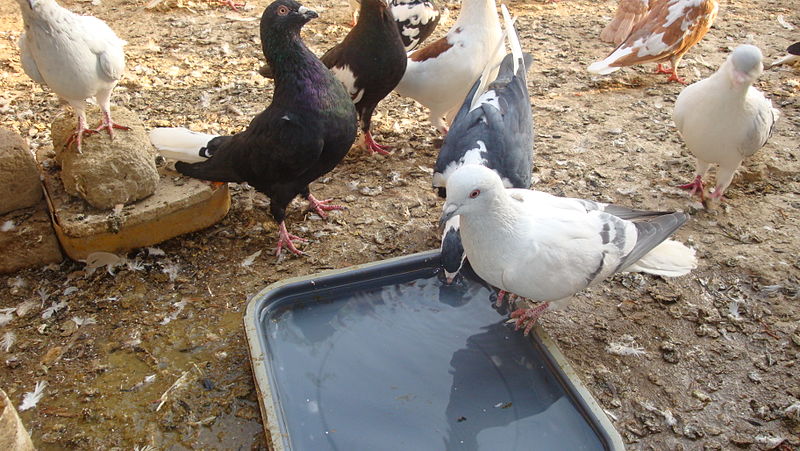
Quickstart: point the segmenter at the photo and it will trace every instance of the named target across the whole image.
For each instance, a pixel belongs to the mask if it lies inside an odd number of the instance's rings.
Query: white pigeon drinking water
[[[53,0],[17,0],[21,8],[25,31],[20,38],[21,63],[26,74],[33,80],[50,88],[73,107],[78,118],[78,124],[75,132],[67,142],[67,146],[73,142],[77,143],[77,151],[81,151],[82,137],[87,134],[97,133],[105,129],[113,139],[113,129],[129,129],[112,121],[110,109],[110,99],[112,91],[123,74],[125,63],[123,46],[127,43],[121,39],[101,20],[91,16],[82,16],[65,9]],[[102,123],[95,129],[87,128],[85,113],[87,98],[95,98],[103,113]]]
[[[497,173],[483,166],[466,164],[453,173],[447,181],[447,200],[444,206],[441,224],[459,214],[463,247],[476,274],[490,284],[505,292],[543,303],[534,308],[517,310],[512,315],[527,334],[541,314],[549,307],[564,307],[573,294],[618,272],[644,272],[670,277],[684,275],[696,267],[694,251],[682,244],[667,238],[688,219],[688,214],[678,213],[637,211],[578,199],[556,197],[543,192],[520,189],[506,189]]]
[[[692,194],[698,193],[704,199],[704,187],[702,179],[713,162],[719,164],[716,187],[709,197],[713,199],[720,199],[731,182],[735,172],[743,160],[764,146],[771,134],[780,113],[759,90],[751,86],[763,71],[761,50],[751,45],[740,45],[731,54],[719,70],[709,77],[685,88],[677,98],[673,113],[673,119],[687,147],[697,159],[695,180],[680,187],[691,190]]]

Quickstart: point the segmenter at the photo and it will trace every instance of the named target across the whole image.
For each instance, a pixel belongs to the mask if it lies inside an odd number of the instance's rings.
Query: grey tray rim
[[[259,347],[259,335],[256,325],[264,308],[272,301],[269,295],[290,286],[310,283],[326,288],[326,282],[348,273],[372,270],[382,266],[389,266],[393,267],[423,263],[432,263],[439,259],[440,250],[432,250],[343,268],[328,270],[308,275],[284,279],[269,285],[254,295],[248,302],[243,320],[255,385],[257,391],[267,445],[271,451],[292,451],[288,444],[288,436],[283,429],[274,396],[269,381],[269,369],[262,351]],[[549,365],[555,370],[555,374],[564,385],[569,395],[591,416],[611,451],[624,451],[625,447],[622,439],[603,409],[585,386],[558,347],[541,326],[537,324],[532,331],[543,347],[543,353],[549,360]],[[533,335],[530,340],[535,342]]]

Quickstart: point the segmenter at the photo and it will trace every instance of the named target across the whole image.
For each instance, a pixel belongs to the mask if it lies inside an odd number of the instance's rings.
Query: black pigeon
[[[388,4],[387,0],[362,0],[359,15],[359,20],[342,42],[325,53],[320,59],[336,76],[344,85],[355,104],[358,114],[365,147],[370,150],[382,154],[388,154],[386,147],[377,144],[371,136],[370,127],[373,112],[378,103],[394,89],[403,77],[407,63],[407,58],[401,38]]]
[[[445,187],[448,177],[457,169],[466,164],[476,164],[485,166],[497,172],[507,188],[530,188],[533,159],[533,121],[525,74],[532,61],[531,55],[523,53],[509,16],[503,4],[505,23],[512,52],[503,59],[496,79],[489,84],[487,78],[492,68],[488,67],[474,84],[457,114],[445,139],[434,167],[433,184],[442,198],[446,196]],[[447,283],[451,283],[461,269],[465,257],[459,233],[459,220],[457,216],[445,223],[441,243],[441,261]]]
[[[356,114],[352,101],[342,85],[303,43],[299,35],[301,27],[318,14],[293,0],[278,0],[268,6],[262,15],[261,38],[264,54],[274,71],[275,85],[272,103],[251,121],[246,130],[231,136],[214,136],[173,128],[153,129],[150,134],[151,141],[163,155],[180,160],[174,167],[183,174],[200,179],[221,182],[246,182],[271,198],[270,211],[279,226],[278,255],[284,245],[295,254],[301,254],[292,241],[303,239],[288,233],[284,222],[286,206],[299,194],[310,202],[310,207],[325,218],[325,211],[343,208],[328,204],[329,200],[319,201],[310,194],[309,184],[335,167],[347,153],[356,137]]]

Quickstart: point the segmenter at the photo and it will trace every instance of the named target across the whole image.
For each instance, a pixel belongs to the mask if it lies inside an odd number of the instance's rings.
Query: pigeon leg
[[[533,308],[521,308],[511,313],[511,318],[517,319],[515,329],[516,331],[524,326],[523,335],[527,336],[534,326],[541,315],[549,308],[550,304],[549,302],[544,302]]]
[[[94,130],[88,129],[86,125],[86,120],[84,110],[76,108],[76,113],[78,117],[78,124],[76,130],[67,140],[64,145],[64,148],[68,148],[72,143],[76,143],[77,153],[82,153],[82,140],[83,136],[98,133]]]
[[[704,185],[702,179],[702,175],[698,174],[695,178],[694,181],[686,184],[680,185],[677,187],[682,189],[691,190],[690,195],[700,194],[700,198],[704,200]]]
[[[348,208],[340,205],[328,205],[333,199],[318,200],[314,196],[309,193],[306,198],[309,203],[309,210],[315,211],[318,215],[324,219],[327,219],[328,215],[327,215],[326,211],[339,210],[344,210]]]
[[[302,238],[289,233],[286,228],[284,220],[279,225],[279,237],[276,252],[276,256],[280,255],[282,247],[285,246],[288,250],[297,255],[306,255],[305,253],[297,249],[293,243],[295,241],[307,242],[308,240]]]
[[[383,155],[387,155],[391,154],[386,150],[390,148],[388,147],[379,145],[373,139],[369,130],[364,132],[364,144],[367,150]]]
[[[714,200],[721,200],[725,191],[731,183],[738,165],[734,167],[724,167],[721,165],[718,171],[717,176],[717,182],[716,186],[714,190],[709,197]]]
[[[109,111],[103,111],[103,120],[99,126],[91,131],[98,133],[103,130],[107,130],[110,137],[113,141],[114,134],[113,133],[113,129],[130,130],[130,127],[115,123],[112,119]]]

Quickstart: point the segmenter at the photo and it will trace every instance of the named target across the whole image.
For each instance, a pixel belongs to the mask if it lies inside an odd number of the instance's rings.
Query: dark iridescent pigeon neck
[[[273,73],[275,82],[275,97],[286,95],[296,98],[293,102],[313,108],[329,108],[331,100],[325,93],[333,78],[331,73],[305,45],[300,38],[299,31],[279,34],[266,32],[262,33],[262,42],[266,44],[263,49],[263,53]]]

